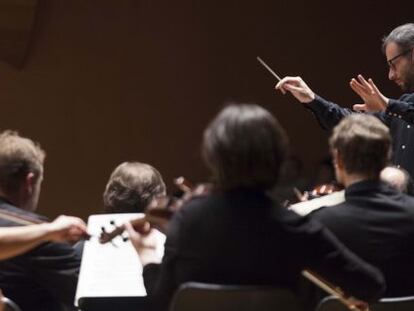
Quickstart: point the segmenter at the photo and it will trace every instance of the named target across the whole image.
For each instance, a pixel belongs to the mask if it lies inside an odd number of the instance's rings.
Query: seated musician
[[[380,179],[394,188],[403,193],[413,196],[414,194],[413,182],[411,177],[405,169],[391,165],[389,165],[382,170],[380,174]]]
[[[372,116],[360,114],[347,117],[336,126],[330,139],[330,148],[333,155],[337,179],[345,186],[345,202],[340,204],[322,208],[312,213],[311,218],[316,219],[326,226],[348,247],[362,258],[379,268],[384,274],[387,286],[386,295],[391,296],[414,295],[414,226],[414,198],[404,194],[380,180],[380,173],[389,161],[391,148],[391,140],[389,129],[380,121]]]
[[[137,162],[124,162],[115,168],[111,175],[106,187],[103,195],[104,209],[106,213],[143,213],[154,197],[166,194],[166,187],[161,175],[158,170],[148,164]]]
[[[300,217],[275,203],[267,196],[267,192],[276,184],[287,147],[287,139],[277,120],[266,110],[256,105],[247,104],[233,105],[224,108],[205,130],[202,149],[204,158],[214,177],[214,188],[205,194],[195,195],[174,215],[167,229],[167,237],[164,256],[161,263],[157,263],[158,258],[151,242],[128,225],[127,230],[144,266],[144,280],[150,302],[155,310],[167,310],[173,294],[179,285],[188,281],[228,284],[271,285],[295,290],[302,269],[309,268],[342,287],[348,293],[362,299],[372,300],[380,297],[384,288],[383,277],[377,269],[361,260],[346,248],[327,230],[318,223]]]
[[[144,213],[146,208],[155,197],[161,196],[165,196],[166,192],[166,186],[159,171],[149,164],[138,162],[123,162],[114,169],[108,181],[103,194],[104,213]],[[76,252],[81,256],[83,255],[84,241],[81,241],[75,245]]]
[[[70,245],[65,243],[49,242],[41,244],[25,254],[6,260],[0,261],[0,287],[5,295],[17,303],[23,311],[44,311],[67,310],[72,309],[75,295],[81,258],[76,253]],[[45,218],[33,212],[37,207],[43,176],[43,165],[45,153],[38,144],[11,131],[5,131],[0,134],[0,211],[12,213],[38,221],[45,220]],[[10,227],[19,225],[19,222],[0,216],[0,227]]]

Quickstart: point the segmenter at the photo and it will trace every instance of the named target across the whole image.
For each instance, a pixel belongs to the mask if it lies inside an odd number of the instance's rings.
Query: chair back
[[[370,311],[414,311],[414,296],[409,296],[407,297],[385,298],[380,299],[378,302],[370,304]],[[322,299],[317,308],[316,311],[349,311],[337,298],[330,296]]]
[[[222,285],[210,284],[194,282],[190,282],[182,284],[175,294],[170,307],[170,311],[268,311],[303,311],[295,295],[289,290],[279,288],[256,286],[244,286]]]

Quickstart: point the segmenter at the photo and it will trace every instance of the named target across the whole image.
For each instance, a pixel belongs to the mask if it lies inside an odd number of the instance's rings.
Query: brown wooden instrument
[[[314,272],[309,270],[303,270],[302,275],[316,285],[331,295],[336,297],[341,302],[350,310],[357,311],[369,311],[369,306],[366,302],[356,299],[352,296],[348,296],[344,293],[340,287],[334,285]]]
[[[137,232],[145,233],[149,231],[148,223],[153,227],[163,230],[162,229],[168,222],[176,211],[180,209],[184,202],[188,201],[189,198],[192,197],[194,187],[183,177],[179,177],[174,180],[175,185],[183,194],[181,199],[174,198],[166,196],[156,198],[147,208],[144,216],[130,221],[131,224]],[[101,244],[109,242],[117,236],[122,234],[125,229],[125,225],[116,226],[111,232],[106,232],[103,227],[100,239]]]

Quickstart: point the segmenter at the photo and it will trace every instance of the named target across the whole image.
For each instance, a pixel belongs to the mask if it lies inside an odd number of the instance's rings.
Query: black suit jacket
[[[320,225],[274,204],[264,193],[257,191],[238,190],[225,193],[219,193],[193,199],[176,214],[169,226],[162,265],[149,265],[144,268],[144,281],[152,304],[159,310],[166,310],[172,296],[179,285],[187,281],[195,281],[225,284],[244,284],[267,285],[295,288],[302,269],[309,268],[336,283],[351,294],[364,299],[376,299],[382,294],[383,280],[379,271],[361,260],[348,250],[327,230]]]
[[[62,243],[44,243],[24,254],[7,260],[0,261],[0,287],[5,295],[13,300],[21,307],[23,311],[48,311],[63,310],[63,304],[71,308],[73,306],[81,258],[76,254],[70,245]],[[4,210],[44,220],[44,217],[15,207],[4,200],[0,198],[0,210]],[[0,226],[4,227],[19,225],[9,220],[0,219]]]
[[[319,221],[326,226],[347,246],[362,258],[378,267],[384,274],[387,286],[386,296],[395,296],[414,295],[414,198],[400,193],[383,183],[376,181],[364,181],[353,184],[345,190],[345,202],[337,205],[323,208],[312,213],[311,217]]]

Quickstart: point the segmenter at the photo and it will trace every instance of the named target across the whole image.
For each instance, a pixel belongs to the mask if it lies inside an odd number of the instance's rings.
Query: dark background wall
[[[44,182],[39,211],[50,216],[65,213],[84,217],[101,210],[101,194],[110,172],[120,161],[135,160],[151,163],[159,169],[169,183],[174,176],[184,175],[194,182],[206,180],[209,176],[199,157],[199,147],[203,129],[226,100],[256,101],[273,112],[289,133],[293,153],[300,156],[310,174],[314,164],[327,153],[326,133],[322,131],[309,113],[289,95],[284,96],[274,91],[275,80],[254,60],[257,55],[262,56],[281,75],[301,75],[317,93],[348,107],[359,99],[348,86],[349,79],[360,73],[372,78],[387,96],[399,96],[399,90],[387,78],[387,67],[380,49],[380,38],[398,25],[410,21],[414,5],[409,1],[394,1],[390,4],[377,1],[223,1],[77,0],[39,0],[23,67],[19,69],[4,63],[0,63],[0,129],[17,129],[22,134],[40,142],[47,153]]]

